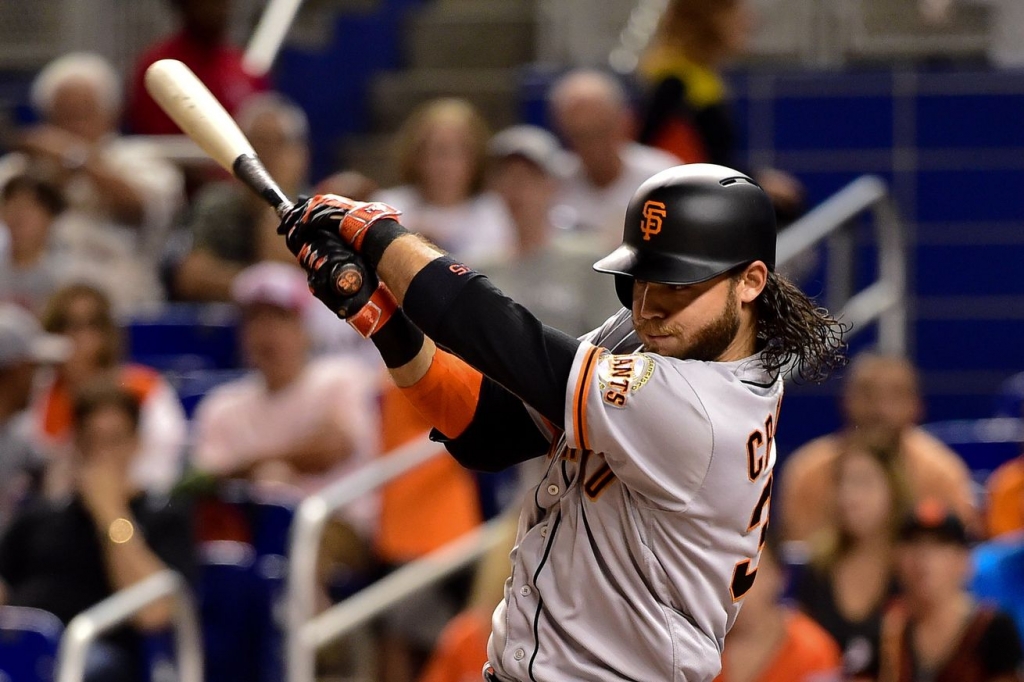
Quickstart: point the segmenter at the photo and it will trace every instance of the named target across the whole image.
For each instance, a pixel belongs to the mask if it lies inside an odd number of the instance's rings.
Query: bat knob
[[[334,285],[337,292],[344,296],[352,296],[359,292],[363,285],[364,281],[364,275],[360,267],[352,263],[348,263],[341,266],[333,273],[334,277]]]

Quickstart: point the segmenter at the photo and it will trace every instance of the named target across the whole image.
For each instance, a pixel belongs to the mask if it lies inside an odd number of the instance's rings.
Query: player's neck
[[[757,342],[756,333],[752,321],[748,318],[741,320],[740,329],[723,353],[715,360],[719,362],[731,362],[741,360],[749,357],[755,354],[757,350]]]

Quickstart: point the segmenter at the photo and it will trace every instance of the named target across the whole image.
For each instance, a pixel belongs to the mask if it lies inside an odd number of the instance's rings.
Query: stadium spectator
[[[501,290],[528,308],[546,324],[578,336],[600,326],[620,305],[613,291],[591,267],[603,254],[602,247],[589,236],[554,226],[552,218],[554,197],[560,180],[566,176],[568,161],[556,138],[541,128],[523,125],[507,129],[494,136],[489,144],[490,167],[489,184],[510,210],[517,237],[517,250],[493,262],[482,262],[479,266]]]
[[[1003,463],[991,474],[986,482],[987,501],[986,508],[986,529],[990,538],[1013,532],[1024,530],[1024,452],[1019,457]]]
[[[241,105],[250,95],[268,89],[269,83],[265,78],[249,75],[242,69],[242,52],[228,42],[228,32],[233,2],[229,0],[170,0],[180,19],[180,29],[176,34],[146,50],[139,58],[133,72],[127,118],[132,133],[144,135],[181,134],[178,126],[166,115],[149,95],[144,86],[145,69],[156,61],[169,58],[181,61],[190,68],[232,115],[237,114]]]
[[[23,132],[16,144],[18,150],[0,159],[0,186],[13,176],[29,172],[39,175],[58,185],[69,207],[56,221],[55,236],[69,255],[69,279],[86,279],[103,287],[119,311],[128,311],[161,299],[162,293],[156,272],[172,219],[181,204],[183,183],[179,170],[161,158],[149,144],[117,135],[122,95],[119,76],[105,59],[90,53],[69,53],[49,63],[34,80],[30,94],[33,107],[41,115],[43,122]]]
[[[935,25],[953,24],[957,21],[955,5],[971,4],[978,5],[990,5],[989,30],[987,52],[990,63],[1000,68],[1011,69],[1018,69],[1024,66],[1024,50],[1020,38],[1024,31],[1024,5],[1017,0],[918,0],[919,9],[924,20]]]
[[[246,377],[216,387],[198,405],[195,418],[195,436],[192,463],[197,470],[220,478],[247,480],[301,498],[366,463],[376,450],[375,383],[356,362],[337,358],[310,360],[305,311],[314,300],[307,288],[305,275],[295,266],[267,261],[247,268],[233,282],[233,296],[242,313],[241,340],[243,352],[255,371]],[[344,517],[361,538],[368,538],[375,528],[376,506],[372,496],[344,510]]]
[[[29,440],[24,418],[30,399],[33,381],[38,365],[63,361],[71,350],[67,339],[44,333],[38,321],[28,312],[13,304],[0,303],[0,535],[20,503],[32,489],[37,489],[44,459]]]
[[[909,492],[890,452],[851,446],[841,454],[837,462],[834,505],[827,510],[835,523],[812,541],[811,563],[797,577],[794,591],[802,609],[830,633],[843,649],[843,671],[849,679],[872,679],[878,668],[879,631],[882,612],[887,602],[897,591],[893,568],[893,554],[898,525],[911,504]]]
[[[842,393],[841,406],[845,423],[840,431],[813,440],[792,453],[785,461],[781,474],[780,513],[787,540],[807,540],[818,530],[827,527],[829,510],[835,497],[835,477],[833,473],[836,459],[849,441],[886,450],[895,448],[898,465],[909,485],[915,500],[934,495],[948,504],[973,528],[978,521],[969,471],[959,456],[918,426],[923,410],[916,370],[907,359],[862,352],[851,363]]]
[[[64,201],[58,189],[48,182],[26,175],[21,175],[10,179],[0,191],[0,228],[6,228],[7,239],[6,246],[0,246],[0,300],[16,303],[38,314],[66,274],[66,268],[53,247],[51,236],[54,219],[64,210]]]
[[[188,426],[183,409],[174,390],[155,369],[123,361],[122,333],[113,316],[110,301],[102,291],[88,284],[70,284],[58,290],[49,301],[43,315],[43,328],[52,333],[66,335],[72,342],[72,353],[41,386],[31,405],[33,440],[47,456],[47,493],[52,496],[66,492],[72,483],[69,468],[73,418],[72,397],[79,388],[101,376],[111,377],[134,394],[141,403],[139,431],[140,451],[132,463],[130,473],[132,483],[142,489],[156,493],[167,492],[182,474]]]
[[[167,567],[191,577],[194,563],[189,516],[180,505],[164,497],[145,493],[132,484],[128,473],[141,443],[139,435],[140,405],[132,392],[103,379],[82,387],[73,401],[75,447],[72,455],[74,490],[69,498],[54,501],[39,499],[17,513],[0,545],[0,603],[38,608],[54,613],[64,623],[101,600]],[[119,628],[94,643],[88,651],[86,680],[108,682],[139,681],[144,662],[140,634],[168,628],[173,606],[166,600],[153,603],[137,613],[130,626]]]
[[[969,535],[960,518],[941,502],[929,499],[920,503],[906,519],[901,528],[898,566],[904,597],[887,611],[883,623],[882,663],[879,678],[880,682],[915,682],[926,679],[936,682],[1019,682],[1023,656],[1020,637],[1010,617],[993,607],[977,603],[965,589],[970,569]]]
[[[458,258],[474,263],[506,256],[514,250],[514,232],[508,212],[498,197],[484,189],[486,146],[489,136],[487,127],[479,112],[469,102],[459,99],[438,99],[423,104],[406,120],[398,134],[397,153],[399,175],[403,185],[378,192],[374,199],[391,205],[404,212],[403,219],[409,228],[422,234]]]
[[[786,587],[786,571],[780,560],[779,549],[774,541],[774,533],[770,531],[757,563],[756,578],[753,586],[744,597],[742,610],[725,640],[722,671],[715,682],[838,682],[840,677],[841,650],[829,633],[808,616],[781,603],[780,599]]]
[[[177,297],[187,300],[206,301],[231,301],[231,284],[239,272],[258,261],[271,260],[293,263],[294,259],[276,232],[279,220],[273,210],[259,197],[239,182],[233,180],[207,184],[195,197],[184,224],[192,240],[191,249],[175,268],[173,288]],[[302,108],[277,93],[263,93],[246,100],[238,115],[238,123],[269,172],[290,197],[306,190],[309,156],[307,118]]]
[[[617,245],[621,237],[626,207],[638,187],[655,173],[680,163],[678,158],[666,152],[632,142],[633,120],[625,89],[612,75],[593,70],[577,70],[565,75],[553,85],[548,97],[552,117],[557,130],[572,152],[572,166],[556,200],[559,219],[595,236],[602,248]]]
[[[441,455],[401,476],[382,488],[380,521],[375,544],[377,554],[387,570],[392,570],[442,547],[478,526],[482,519],[477,487],[471,474],[449,457]],[[418,595],[404,601],[385,616],[382,642],[381,679],[387,682],[406,682],[413,679],[434,647],[438,634],[444,626],[463,606],[465,584],[460,575],[454,579],[421,591]],[[427,435],[431,427],[391,380],[385,380],[381,397],[381,451],[384,455]],[[477,680],[483,663],[476,667]]]
[[[671,0],[641,65],[640,72],[649,90],[647,105],[639,136],[640,141],[668,151],[689,162],[708,162],[731,167],[736,167],[736,133],[727,86],[721,74],[722,68],[748,50],[755,21],[753,9],[749,0]],[[783,225],[798,216],[803,207],[803,187],[793,176],[776,169],[760,169],[751,173],[771,198]]]

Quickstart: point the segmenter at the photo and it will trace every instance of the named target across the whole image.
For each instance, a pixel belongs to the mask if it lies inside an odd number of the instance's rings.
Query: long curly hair
[[[762,349],[762,358],[765,369],[774,377],[787,373],[796,379],[815,383],[824,381],[835,370],[845,366],[847,345],[844,339],[848,326],[837,319],[825,309],[819,306],[784,276],[770,272],[764,289],[756,301],[759,345]]]

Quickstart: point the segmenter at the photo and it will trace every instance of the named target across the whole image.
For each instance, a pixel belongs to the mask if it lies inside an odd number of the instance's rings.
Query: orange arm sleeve
[[[425,419],[449,439],[454,439],[463,433],[473,419],[479,399],[484,376],[453,354],[437,349],[426,374],[415,384],[400,389],[402,393],[416,408]]]

